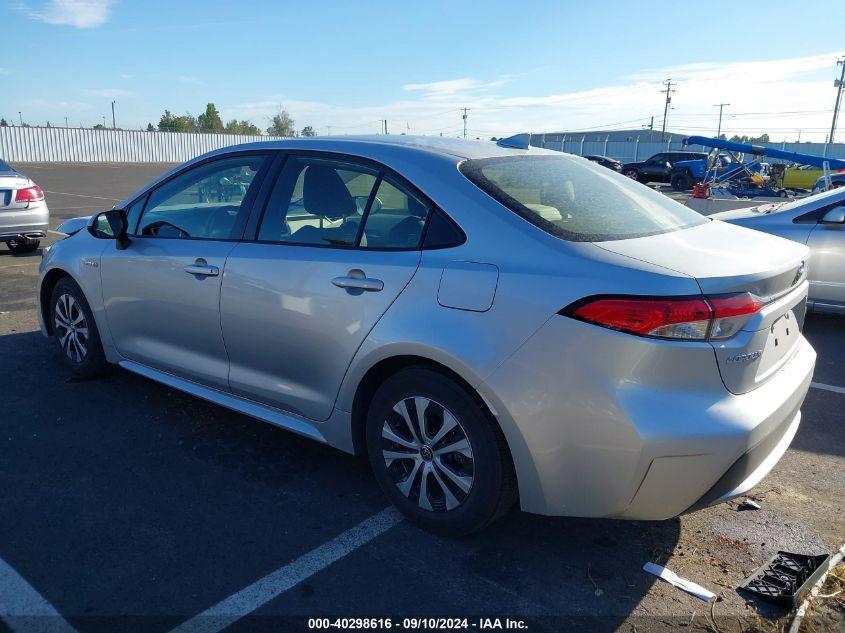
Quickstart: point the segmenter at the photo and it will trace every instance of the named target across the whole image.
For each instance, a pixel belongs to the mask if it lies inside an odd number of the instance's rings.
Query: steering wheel
[[[147,225],[143,228],[142,233],[144,235],[150,235],[161,236],[161,228],[176,230],[177,236],[187,238],[191,237],[189,233],[183,229],[165,220],[158,220]]]

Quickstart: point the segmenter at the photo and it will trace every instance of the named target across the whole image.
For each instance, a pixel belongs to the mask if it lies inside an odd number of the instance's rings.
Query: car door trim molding
[[[124,359],[118,362],[120,367],[178,390],[285,429],[321,443],[328,443],[325,437],[307,419],[255,401],[193,382],[189,380],[155,369],[134,361]]]

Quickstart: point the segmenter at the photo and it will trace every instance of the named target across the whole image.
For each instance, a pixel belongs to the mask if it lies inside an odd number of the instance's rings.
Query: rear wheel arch
[[[457,372],[441,363],[422,356],[412,355],[397,355],[380,360],[367,371],[359,382],[353,400],[351,418],[351,434],[354,453],[360,455],[366,453],[366,441],[365,434],[367,414],[373,397],[379,386],[388,378],[403,370],[413,367],[425,368],[436,372],[452,380],[474,399],[476,403],[486,415],[491,424],[501,433],[504,444],[508,450],[508,457],[513,465],[513,457],[504,432],[486,401],[474,387]]]

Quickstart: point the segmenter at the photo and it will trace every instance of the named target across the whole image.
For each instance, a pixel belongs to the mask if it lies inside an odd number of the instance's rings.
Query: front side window
[[[577,161],[565,156],[536,155],[532,156],[513,156],[468,160],[460,164],[460,171],[473,183],[505,206],[544,231],[567,241],[602,241],[628,239],[669,232],[702,224],[707,221],[703,216],[661,194],[626,177],[586,161]]]
[[[243,155],[217,160],[192,168],[163,184],[151,193],[137,228],[136,235],[151,237],[224,239],[230,238],[239,215],[246,211],[242,207],[255,177],[265,160],[267,155]]]

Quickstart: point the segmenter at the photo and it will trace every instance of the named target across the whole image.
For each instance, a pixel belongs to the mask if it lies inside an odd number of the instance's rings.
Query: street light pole
[[[22,115],[22,114],[19,110],[19,121],[21,126],[23,126]]]
[[[112,100],[111,102],[111,106],[113,122],[113,129],[116,129],[115,110],[115,106],[116,100]]]

